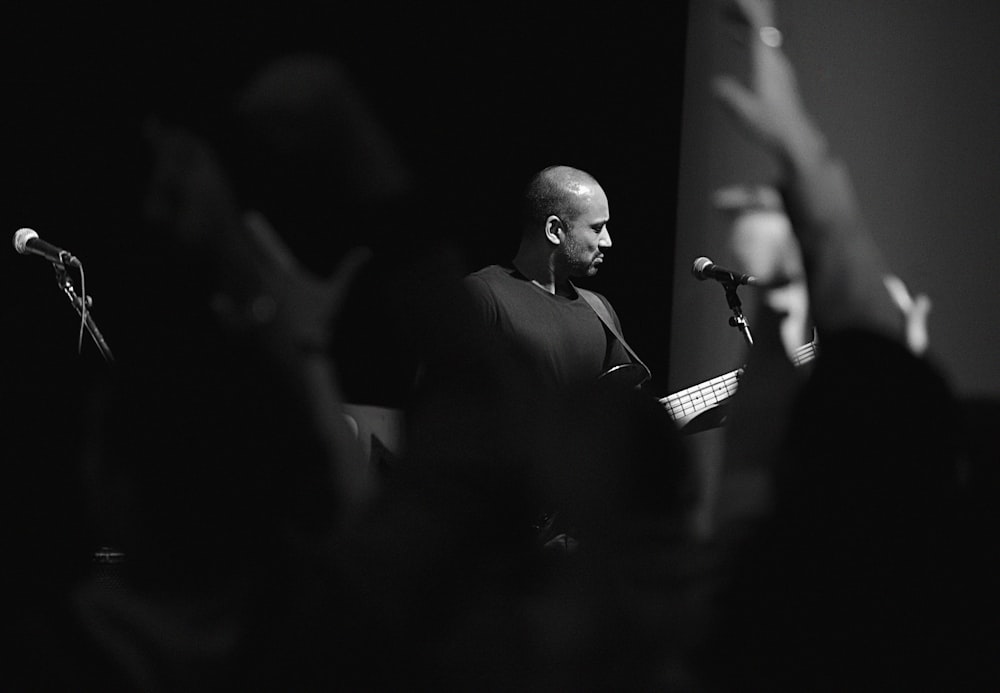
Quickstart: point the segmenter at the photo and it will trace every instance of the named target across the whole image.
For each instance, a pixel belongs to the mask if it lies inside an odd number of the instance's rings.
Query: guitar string
[[[678,414],[682,415],[696,412],[706,404],[717,404],[721,401],[718,393],[720,389],[724,391],[723,400],[734,393],[738,382],[741,371],[737,370],[667,397],[662,402],[670,407],[672,414]]]
[[[740,369],[666,397],[659,401],[670,408],[670,413],[674,418],[696,412],[707,404],[716,404],[734,394],[738,385],[739,375],[743,372]],[[793,354],[793,365],[799,366],[815,358],[815,341],[799,347]],[[724,395],[721,401],[718,393],[719,388],[724,389]],[[708,396],[714,398],[710,402]]]
[[[729,383],[739,380],[735,373],[731,373],[685,390],[669,398],[672,410],[680,409],[681,414],[693,413],[703,406],[710,397],[714,400],[709,404],[715,404],[719,401],[717,392],[720,387],[726,390],[726,394],[732,394],[734,385]]]

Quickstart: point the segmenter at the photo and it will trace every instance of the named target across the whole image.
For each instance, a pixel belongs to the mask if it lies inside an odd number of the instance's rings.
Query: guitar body
[[[635,363],[628,363],[615,366],[603,372],[598,379],[600,383],[624,390],[629,389],[639,389],[650,380],[650,372],[645,366]]]

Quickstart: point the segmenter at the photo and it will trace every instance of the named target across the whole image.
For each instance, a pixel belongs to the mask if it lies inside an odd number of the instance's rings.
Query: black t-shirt
[[[613,366],[631,362],[630,357],[620,342],[610,334],[588,302],[578,294],[572,298],[549,293],[514,270],[492,264],[465,277],[464,284],[471,299],[473,324],[469,326],[479,343],[494,348],[514,351],[549,386],[572,386],[594,382],[601,374]],[[617,330],[622,333],[619,320],[609,302],[598,294],[611,316]]]

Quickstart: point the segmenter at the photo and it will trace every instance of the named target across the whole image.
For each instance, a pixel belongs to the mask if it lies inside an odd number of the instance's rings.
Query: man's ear
[[[561,243],[562,239],[566,232],[565,224],[557,215],[549,215],[545,222],[545,233],[548,240],[552,243],[557,245]]]

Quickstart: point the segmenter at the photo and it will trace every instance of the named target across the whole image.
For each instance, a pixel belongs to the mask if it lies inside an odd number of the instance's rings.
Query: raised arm
[[[845,165],[831,152],[827,140],[803,105],[792,65],[782,49],[782,35],[775,25],[773,1],[767,0],[728,0],[725,14],[738,36],[746,40],[750,65],[750,80],[746,86],[732,76],[718,76],[712,85],[718,101],[746,133],[779,161],[783,178],[779,183],[789,218],[801,246],[813,314],[820,334],[860,327],[903,341],[919,352],[927,344],[924,322],[929,304],[924,296],[912,300],[893,274],[864,221]]]
[[[229,176],[208,142],[186,129],[152,124],[147,134],[155,161],[153,181],[146,203],[147,213],[170,237],[168,241],[207,258],[214,274],[209,280],[216,294],[211,298],[213,313],[221,323],[256,347],[296,400],[301,403],[309,424],[327,451],[345,512],[357,509],[375,493],[373,478],[363,464],[360,450],[344,419],[337,367],[331,355],[331,333],[350,286],[372,253],[364,245],[348,250],[330,277],[316,276],[303,265],[264,216],[255,210],[243,210],[237,201]]]

